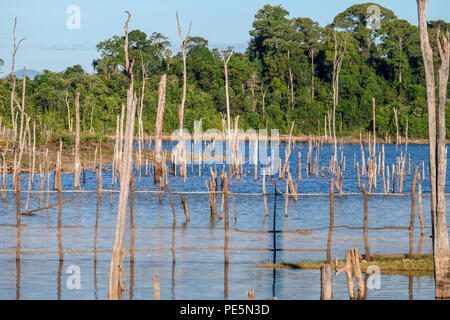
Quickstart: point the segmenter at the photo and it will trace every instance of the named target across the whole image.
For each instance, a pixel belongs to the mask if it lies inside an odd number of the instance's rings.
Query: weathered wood
[[[186,154],[184,141],[183,136],[184,105],[185,106],[187,87],[187,79],[186,56],[186,52],[187,44],[190,39],[190,27],[187,35],[184,40],[183,37],[181,27],[178,15],[178,13],[176,13],[177,22],[178,26],[178,31],[180,39],[181,49],[183,64],[183,92],[182,99],[181,103],[179,107],[179,130],[180,128],[179,144],[181,149],[180,152],[180,176],[186,177]]]
[[[266,173],[264,170],[263,175],[263,194],[264,202],[265,212],[265,216],[268,216],[269,214],[267,202],[266,189],[265,183],[266,177]]]
[[[45,210],[56,207],[60,205],[59,201],[58,203],[53,204],[45,207],[35,209],[26,211],[20,214],[22,215],[26,215],[30,216],[34,215],[34,212],[41,211],[41,210]],[[62,202],[62,204],[66,204],[75,200],[76,199],[69,199],[71,200],[66,200]]]
[[[421,235],[422,237],[425,233],[424,228],[425,228],[425,224],[424,219],[422,212],[422,186],[420,176],[420,174],[419,173],[418,180],[418,211],[421,227]]]
[[[160,300],[160,290],[159,281],[159,277],[158,275],[154,275],[153,278],[153,299],[156,300]]]
[[[78,92],[76,93],[75,102],[75,135],[75,139],[74,162],[74,189],[79,188],[80,186],[80,171],[81,167],[80,160],[80,110],[79,99],[80,93]]]
[[[251,290],[246,290],[246,296],[247,300],[254,300],[254,288],[249,289]]]
[[[337,275],[343,271],[345,271],[347,279],[347,281],[349,296],[350,300],[355,300],[355,295],[353,279],[352,270],[352,255],[351,250],[346,250],[346,260],[344,264],[339,264],[338,258],[336,256],[335,261],[335,275]]]
[[[334,218],[334,178],[330,179],[330,220],[329,233],[327,243],[327,262],[330,263],[331,261],[331,247],[333,234]]]
[[[415,165],[415,173],[413,179],[411,193],[411,215],[409,231],[409,258],[413,258],[412,257],[414,253],[414,229],[415,209],[415,197],[416,183],[418,175],[419,166]]]
[[[370,248],[368,238],[368,194],[366,191],[365,185],[363,184],[362,188],[364,196],[364,233],[365,253],[365,258],[367,261],[371,261]]]
[[[186,219],[186,223],[190,221],[190,215],[188,205],[188,199],[183,197],[183,195],[180,195],[181,204],[183,211],[185,214]]]
[[[125,56],[125,70],[130,79],[130,85],[127,94],[127,111],[125,137],[125,141],[122,164],[122,170],[120,176],[120,189],[118,210],[113,250],[111,258],[109,284],[109,300],[115,300],[119,299],[123,290],[122,279],[122,265],[125,254],[123,247],[124,232],[126,219],[126,211],[128,199],[131,174],[132,170],[132,157],[133,141],[135,118],[137,99],[134,89],[133,67],[134,59],[130,65],[128,54],[128,25],[131,15],[128,11],[128,18],[125,27],[125,42],[124,46]]]
[[[63,201],[62,188],[61,179],[61,175],[59,172],[58,177],[58,200],[59,204],[58,217],[58,226],[57,235],[58,239],[59,257],[59,261],[63,261],[63,257],[62,236],[61,230],[62,222],[62,211]]]
[[[325,264],[323,264],[320,269],[321,273],[321,300],[332,300],[332,284],[331,267],[329,263]]]
[[[361,187],[360,178],[360,170],[359,163],[356,164],[357,168],[357,173],[358,189],[362,188]]]
[[[362,274],[359,262],[359,257],[358,250],[359,249],[355,248],[351,250],[352,261],[354,273],[356,278],[357,286],[357,299],[360,300],[364,299],[365,295],[365,283],[362,277]]]
[[[21,241],[21,219],[20,215],[21,211],[21,176],[19,175],[18,174],[17,179],[16,206],[16,216],[17,230],[16,251],[16,261],[20,261]]]
[[[156,120],[155,133],[155,142],[154,161],[153,165],[154,171],[153,177],[154,179],[154,183],[160,183],[160,178],[163,174],[163,170],[162,167],[165,160],[163,157],[162,146],[162,138],[163,120],[165,105],[166,81],[166,75],[164,74],[161,78],[159,85],[158,102],[157,116]]]
[[[225,233],[224,254],[224,258],[225,264],[229,264],[229,219],[228,198],[228,180],[225,174],[223,177],[223,192],[224,196],[225,216]]]
[[[429,139],[429,165],[430,169],[431,207],[433,246],[433,253],[435,273],[435,295],[437,299],[446,299],[450,298],[449,253],[448,234],[446,218],[445,194],[446,152],[446,146],[445,107],[446,103],[450,53],[450,49],[448,32],[441,40],[439,29],[437,33],[437,41],[441,62],[441,66],[438,73],[439,85],[439,108],[438,112],[439,122],[439,138],[436,145],[436,103],[434,61],[433,51],[430,44],[429,39],[427,21],[427,14],[428,0],[417,0],[417,4],[419,20],[419,26],[420,44],[424,65],[427,92]]]

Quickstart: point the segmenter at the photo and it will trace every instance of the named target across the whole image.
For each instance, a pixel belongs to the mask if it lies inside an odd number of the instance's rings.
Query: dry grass
[[[381,272],[387,274],[399,274],[406,273],[410,274],[413,273],[428,274],[432,275],[434,271],[434,266],[433,259],[431,254],[425,255],[416,255],[409,259],[405,254],[397,254],[395,255],[373,255],[371,263],[364,259],[360,260],[360,264],[362,272],[365,272],[369,266],[374,265],[378,266]],[[276,264],[258,264],[257,267],[270,268],[310,269],[319,269],[326,261],[303,261],[294,263],[281,262]],[[330,268],[335,269],[335,263],[333,261]]]

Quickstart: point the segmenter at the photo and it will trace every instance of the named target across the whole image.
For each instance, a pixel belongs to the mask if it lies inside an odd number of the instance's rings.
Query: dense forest
[[[309,18],[289,18],[290,13],[280,6],[266,5],[255,14],[247,50],[243,53],[234,52],[228,64],[229,90],[232,117],[239,115],[239,126],[245,130],[249,128],[277,128],[284,134],[288,133],[291,122],[295,121],[294,134],[324,135],[325,120],[333,109],[333,85],[337,50],[342,57],[336,105],[336,135],[341,136],[356,136],[372,129],[372,107],[374,97],[376,104],[376,128],[379,135],[396,135],[394,110],[398,111],[399,135],[404,135],[408,121],[408,135],[412,138],[427,138],[427,108],[424,70],[420,48],[418,27],[398,18],[392,11],[381,6],[379,29],[369,25],[367,10],[372,3],[353,5],[335,17],[332,24],[323,27]],[[50,132],[56,137],[70,138],[70,122],[74,117],[74,98],[76,92],[80,92],[81,129],[86,136],[99,137],[115,133],[116,119],[126,98],[128,79],[124,72],[124,36],[118,35],[97,44],[100,59],[93,60],[94,74],[89,74],[79,65],[72,66],[61,72],[46,71],[32,80],[27,79],[25,109],[41,132]],[[156,32],[149,34],[139,29],[129,32],[130,59],[134,59],[135,87],[141,100],[143,79],[145,79],[143,118],[144,131],[149,134],[154,132],[156,113],[158,83],[162,74],[167,74],[166,111],[164,117],[164,132],[170,133],[178,128],[178,107],[181,101],[183,88],[183,63],[181,53],[174,54],[170,49],[171,44],[163,34]],[[192,35],[188,38],[186,54],[187,74],[187,94],[183,127],[192,132],[194,121],[202,119],[203,129],[214,128],[222,129],[222,119],[226,114],[224,64],[219,49],[209,49],[207,39]],[[0,80],[0,114],[3,126],[11,123],[10,104],[11,76]],[[438,25],[442,31],[450,29],[450,23],[443,21],[429,21],[430,39],[436,53],[436,32]],[[16,91],[21,96],[22,84],[18,80]],[[435,54],[435,64],[439,66],[439,55]],[[227,56],[233,48],[229,48],[223,54]],[[71,113],[69,118],[67,104]]]

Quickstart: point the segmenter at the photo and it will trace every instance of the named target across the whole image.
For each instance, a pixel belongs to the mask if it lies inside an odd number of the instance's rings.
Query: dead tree
[[[221,50],[219,50],[220,55],[221,55],[224,66],[225,80],[226,101],[227,115],[228,135],[228,141],[232,140],[231,139],[231,127],[230,108],[229,98],[228,85],[228,63],[230,60],[233,53],[233,51],[231,51],[227,57],[228,58],[226,58]]]
[[[427,93],[428,111],[429,139],[430,180],[431,192],[431,207],[433,250],[435,283],[435,295],[437,299],[441,299],[450,298],[449,261],[449,255],[448,234],[446,218],[445,191],[446,149],[445,106],[446,102],[450,55],[449,36],[448,32],[441,36],[440,30],[437,31],[437,43],[441,60],[441,65],[438,73],[439,77],[439,108],[438,112],[439,128],[439,136],[437,141],[436,134],[436,106],[435,77],[433,55],[433,51],[430,45],[428,33],[426,16],[428,4],[428,0],[417,0],[419,22],[420,42],[425,71]]]
[[[130,64],[128,52],[128,26],[131,16],[130,12],[125,12],[129,15],[125,25],[125,42],[124,46],[125,58],[125,70],[130,80],[130,85],[127,94],[127,109],[124,150],[122,157],[122,171],[120,177],[120,190],[118,210],[114,242],[110,266],[109,289],[109,299],[114,300],[119,299],[123,290],[122,279],[122,265],[125,254],[123,247],[123,243],[126,218],[126,214],[132,167],[132,155],[135,117],[137,102],[137,98],[133,88],[134,84],[134,78],[133,71],[134,59]]]
[[[156,124],[155,129],[155,140],[154,163],[153,167],[154,169],[154,173],[153,175],[154,179],[154,183],[160,183],[160,181],[163,176],[163,169],[162,167],[165,159],[164,159],[162,147],[162,136],[163,120],[165,104],[166,80],[166,75],[164,74],[161,78],[159,85],[158,107],[157,112]]]
[[[294,110],[295,103],[294,92],[294,82],[293,75],[290,64],[290,50],[288,50],[287,55],[288,62],[289,78],[290,83],[289,86],[291,105],[291,109]]]
[[[339,78],[342,65],[343,59],[345,55],[347,47],[347,41],[345,35],[343,35],[339,42],[336,30],[334,33],[334,49],[333,72],[333,83],[332,81],[333,87],[333,133],[335,150],[333,162],[333,175],[335,172],[335,167],[337,164],[337,150],[336,127],[336,106],[338,105],[339,85]]]
[[[67,108],[68,116],[68,127],[70,134],[73,130],[73,119],[71,117],[70,109],[70,105],[68,99],[68,91],[66,90],[65,100]]]
[[[75,127],[76,125],[75,132],[75,141],[74,162],[74,188],[79,188],[80,184],[80,171],[81,167],[80,158],[80,112],[79,99],[80,93],[78,92],[76,93],[75,102],[75,106],[76,120]]]
[[[16,34],[17,16],[14,21],[13,34],[13,47],[12,60],[11,73],[10,73],[12,81],[11,95],[10,99],[11,113],[11,119],[14,136],[15,138],[16,132],[16,125],[17,125],[15,121],[15,111],[14,103],[16,84],[16,79],[14,71],[15,67],[15,57],[18,49],[21,43],[21,42],[25,40],[25,38],[23,38],[16,43]],[[25,74],[23,77],[25,78]]]
[[[177,22],[178,26],[178,31],[180,39],[182,56],[183,62],[183,92],[182,101],[179,107],[179,127],[180,133],[179,140],[178,145],[179,143],[179,149],[180,171],[180,176],[186,177],[186,156],[184,143],[183,132],[184,110],[185,103],[186,99],[187,85],[187,79],[186,56],[186,52],[187,44],[190,40],[190,36],[191,24],[187,35],[184,40],[183,37],[181,27],[178,15],[178,13],[176,13]]]

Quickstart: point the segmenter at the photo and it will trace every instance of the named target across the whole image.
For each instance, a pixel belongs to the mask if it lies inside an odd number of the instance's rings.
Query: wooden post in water
[[[351,252],[353,267],[357,283],[357,298],[358,300],[362,300],[364,298],[365,294],[365,285],[364,281],[362,277],[362,274],[359,262],[359,257],[358,250],[359,249],[355,248],[351,250]]]
[[[228,180],[225,174],[223,177],[223,184],[224,182],[223,189],[224,198],[225,214],[225,242],[224,247],[225,251],[224,256],[225,264],[229,264],[229,252],[228,248],[229,244],[229,219],[228,198]]]
[[[246,290],[246,294],[247,300],[254,300],[254,288],[249,289],[251,290]]]
[[[360,178],[360,170],[359,163],[356,164],[357,168],[357,175],[358,185],[358,189],[362,188],[361,187]]]
[[[130,264],[134,263],[135,236],[134,215],[134,202],[135,184],[135,180],[134,173],[131,174],[131,178],[130,185],[131,183],[130,204],[130,227],[131,231],[130,256]]]
[[[16,196],[16,204],[17,210],[16,208],[17,213],[16,217],[17,227],[17,232],[16,253],[16,261],[20,261],[21,241],[21,190],[21,176],[17,174],[16,181],[16,185],[17,189]]]
[[[130,81],[130,85],[127,91],[127,110],[125,136],[124,135],[125,143],[122,156],[120,178],[120,189],[118,209],[114,239],[114,243],[111,257],[109,279],[109,300],[119,300],[123,289],[122,275],[123,261],[125,254],[123,247],[123,243],[125,230],[127,204],[129,193],[131,174],[133,169],[132,160],[133,139],[137,99],[136,93],[134,91],[133,61],[130,66],[130,61],[128,55],[128,24],[132,15],[127,11],[128,17],[125,27],[125,41],[124,45],[125,57],[125,71],[129,77]]]
[[[284,188],[286,188],[284,196],[285,198],[285,217],[289,216],[288,215],[288,210],[289,194],[289,182],[287,178],[285,179],[286,183],[285,182],[286,187]]]
[[[130,226],[133,221],[134,219],[134,202],[135,184],[135,178],[134,173],[131,173],[130,186],[131,184],[130,201]]]
[[[172,194],[170,182],[169,175],[167,175],[167,181],[169,192],[169,196],[172,209],[173,219],[173,223],[176,223],[176,216],[175,209],[174,207]]]
[[[367,261],[371,261],[370,248],[368,238],[368,194],[366,191],[365,185],[363,183],[362,188],[364,195],[364,233],[365,253],[365,258]]]
[[[329,263],[325,264],[323,264],[320,269],[321,271],[321,300],[332,300],[332,285],[331,268]]]
[[[160,178],[163,174],[163,170],[162,166],[164,165],[165,161],[163,157],[162,146],[162,138],[163,120],[165,105],[166,81],[166,75],[164,74],[161,78],[159,85],[158,102],[157,116],[156,120],[155,137],[155,144],[154,159],[153,163],[154,173],[153,175],[155,184],[156,183],[160,182]]]
[[[266,177],[266,173],[264,168],[263,175],[263,192],[265,211],[265,215],[268,216],[269,214],[267,202],[266,189],[265,183]]]
[[[59,204],[58,223],[58,229],[57,234],[58,238],[59,258],[60,261],[63,261],[62,244],[61,234],[62,218],[62,211],[63,199],[62,192],[61,175],[59,170],[58,179],[58,196]]]
[[[153,294],[154,300],[160,300],[160,290],[159,281],[159,277],[158,275],[154,275],[153,278]]]
[[[187,224],[190,220],[190,215],[188,206],[188,202],[187,198],[184,198],[183,195],[180,195],[181,205],[183,210],[185,214],[186,220],[186,222]]]
[[[75,99],[76,115],[76,120],[75,141],[74,162],[74,189],[79,188],[80,186],[80,161],[80,112],[79,99],[80,93],[78,92],[77,91]]]
[[[412,184],[411,195],[411,217],[409,231],[409,253],[408,257],[411,259],[414,253],[414,229],[415,209],[415,197],[416,183],[418,174],[419,166],[415,165],[415,171]]]
[[[392,193],[396,192],[395,191],[395,166],[396,165],[392,164]]]
[[[334,180],[332,177],[330,180],[330,223],[328,239],[327,244],[327,262],[330,263],[331,261],[331,248],[333,232],[334,218]]]
[[[425,233],[424,228],[424,218],[422,212],[422,189],[420,175],[419,173],[418,180],[418,209],[419,217],[421,225],[421,235],[422,237]]]
[[[355,300],[355,296],[353,279],[352,270],[352,255],[351,250],[346,250],[346,259],[345,264],[339,264],[338,258],[336,256],[335,263],[335,275],[337,275],[343,271],[345,271],[346,274],[348,287],[349,295],[350,300]]]

